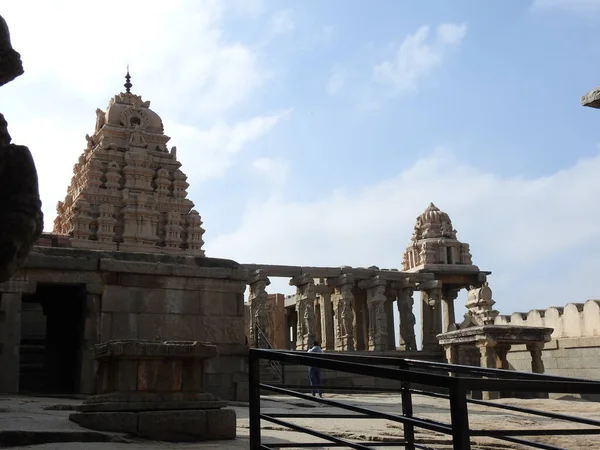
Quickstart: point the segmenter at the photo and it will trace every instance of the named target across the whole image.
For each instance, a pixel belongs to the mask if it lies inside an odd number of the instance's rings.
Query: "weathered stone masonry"
[[[86,296],[80,350],[80,393],[91,393],[95,391],[95,367],[89,352],[94,344],[111,340],[137,339],[146,340],[195,340],[216,344],[220,356],[207,362],[205,380],[206,390],[224,399],[244,398],[246,390],[245,359],[248,353],[245,344],[243,299],[248,271],[233,261],[213,258],[99,251],[76,249],[34,247],[24,268],[9,281],[1,285],[0,335],[3,344],[0,350],[0,392],[19,392],[19,354],[21,331],[21,302],[24,295],[35,293],[39,286],[47,283],[84,286]]]

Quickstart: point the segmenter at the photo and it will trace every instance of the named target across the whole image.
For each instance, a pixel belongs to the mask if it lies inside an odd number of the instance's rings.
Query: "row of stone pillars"
[[[421,290],[421,322],[422,350],[427,351],[438,351],[440,347],[436,336],[455,323],[454,302],[460,290],[443,288],[441,281],[433,280],[416,285],[408,280],[391,281],[378,276],[369,279],[357,280],[351,273],[337,277],[317,278],[309,274],[291,278],[290,285],[296,286],[295,305],[295,314],[287,316],[295,323],[286,323],[284,328],[295,330],[290,347],[299,350],[309,349],[314,341],[319,341],[325,350],[348,351],[366,350],[375,351],[396,350],[396,331],[399,336],[399,350],[416,352],[415,322],[413,294],[415,290]],[[273,297],[267,294],[266,288],[270,283],[268,275],[258,270],[249,281],[250,289],[249,299],[251,323],[256,324],[270,337],[276,326],[275,321],[285,321],[287,317],[276,317]],[[400,320],[397,331],[394,322],[394,301],[398,310]],[[255,343],[254,328],[250,326],[250,341]]]

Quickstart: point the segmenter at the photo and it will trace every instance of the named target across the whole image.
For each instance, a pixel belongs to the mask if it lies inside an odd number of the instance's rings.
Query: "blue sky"
[[[281,264],[399,267],[416,218],[431,201],[450,214],[461,240],[470,243],[475,264],[494,273],[489,281],[502,314],[598,298],[600,193],[599,112],[580,106],[580,97],[600,83],[600,0],[567,0],[441,1],[418,2],[339,0],[272,1],[260,0],[141,2],[91,4],[69,0],[49,3],[23,0],[2,7],[17,50],[21,52],[27,74],[2,89],[0,108],[7,118],[14,141],[30,146],[38,165],[47,229],[51,229],[56,202],[64,197],[74,164],[85,145],[84,135],[93,131],[96,107],[105,108],[110,97],[122,89],[125,66],[130,63],[135,92],[142,95],[162,117],[191,185],[189,192],[205,222],[206,253],[246,262]],[[286,280],[277,280],[271,290],[291,293]]]

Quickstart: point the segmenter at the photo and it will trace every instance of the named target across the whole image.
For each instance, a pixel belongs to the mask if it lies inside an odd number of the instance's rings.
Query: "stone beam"
[[[581,97],[582,106],[591,107],[591,108],[600,109],[600,87],[597,87]]]

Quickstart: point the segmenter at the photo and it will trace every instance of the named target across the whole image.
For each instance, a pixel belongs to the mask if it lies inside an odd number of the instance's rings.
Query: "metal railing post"
[[[256,350],[250,349],[249,354],[249,418],[250,450],[260,450],[262,447],[261,433],[260,404],[260,364],[259,366],[260,360],[256,352]]]
[[[470,432],[468,416],[467,395],[467,390],[464,381],[460,378],[455,378],[456,382],[449,388],[450,409],[452,433],[453,450],[471,450],[470,437]]]
[[[412,394],[410,390],[410,383],[406,382],[402,382],[401,385],[402,413],[404,417],[411,418],[413,417],[413,413]],[[414,424],[407,422],[405,422],[403,426],[404,432],[405,448],[408,450],[415,450],[415,439]]]

